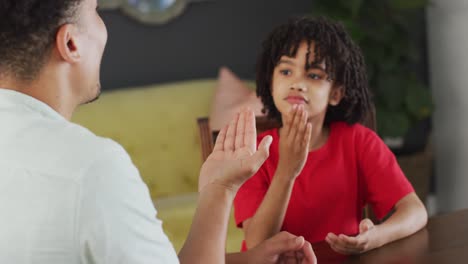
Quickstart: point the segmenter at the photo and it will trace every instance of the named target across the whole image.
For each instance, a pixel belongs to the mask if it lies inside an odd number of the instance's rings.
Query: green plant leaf
[[[357,18],[358,15],[364,0],[346,0],[341,2],[345,2],[348,6],[351,12],[351,16],[353,19]]]
[[[392,137],[405,136],[410,126],[410,121],[408,117],[405,113],[401,112],[394,112],[386,110],[387,109],[377,108],[377,116],[376,114],[378,133],[383,137]]]
[[[427,87],[425,87],[418,83],[413,83],[411,88],[407,90],[407,94],[405,100],[406,105],[409,111],[416,119],[420,120],[425,118],[429,116],[433,109],[433,103],[430,91]]]
[[[342,3],[335,3],[338,1],[328,1],[321,0],[314,2],[313,7],[313,14],[316,15],[322,15],[331,18],[331,19],[340,21],[345,20],[350,18],[350,11],[348,7],[348,6]]]
[[[341,20],[341,21],[345,27],[346,31],[349,32],[354,41],[358,43],[361,42],[364,36],[364,33],[358,24],[354,20],[350,19],[343,19],[345,20]]]
[[[425,27],[424,14],[424,9],[428,4],[429,0],[341,0],[334,1],[324,0],[315,0],[312,5],[319,7],[321,14],[342,22],[357,44],[361,47],[366,62],[370,86],[372,90],[378,114],[377,119],[379,134],[383,136],[404,136],[409,128],[418,120],[429,116],[432,112],[434,107],[432,101],[430,90],[423,86],[420,80],[414,76],[414,67],[421,64],[420,40],[424,37],[420,31]]]
[[[377,94],[380,98],[380,102],[384,103],[385,107],[392,111],[396,111],[400,109],[404,106],[406,92],[406,88],[405,84],[401,82],[401,77],[394,73],[389,73],[380,76],[378,83],[378,88],[376,86]]]
[[[418,9],[426,7],[429,1],[427,0],[390,0],[389,2],[390,6],[394,9],[401,9],[399,10],[406,9]]]

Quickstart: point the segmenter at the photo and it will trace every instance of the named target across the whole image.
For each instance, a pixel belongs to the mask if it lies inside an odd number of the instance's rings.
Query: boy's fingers
[[[294,106],[292,106],[289,110],[284,116],[283,120],[282,121],[283,125],[285,128],[285,134],[287,135],[288,133],[291,121],[291,117],[293,116],[294,110]]]
[[[306,130],[307,122],[307,114],[304,108],[300,115],[297,126],[298,127],[297,132],[294,143],[295,144],[299,146],[304,146],[300,143],[302,143]]]
[[[358,239],[354,237],[350,237],[345,235],[340,235],[338,238],[344,246],[350,247],[354,247],[358,245],[359,243]]]
[[[365,232],[372,228],[374,225],[372,221],[370,219],[366,218],[361,221],[359,226],[360,232],[361,233]]]
[[[302,105],[298,105],[296,110],[296,114],[294,116],[291,127],[289,136],[290,142],[294,144],[297,137],[299,136],[300,132],[300,125],[302,118],[302,117],[304,110]]]
[[[286,136],[289,140],[292,134],[294,137],[295,126],[295,120],[297,115],[299,111],[299,109],[298,105],[293,105],[292,109],[289,116],[288,125],[286,133]]]
[[[356,250],[354,247],[350,247],[345,245],[338,237],[337,239],[329,243],[330,246],[336,250],[334,251],[336,251],[343,254],[354,254]]]
[[[334,251],[344,255],[348,255],[352,253],[338,245],[332,244],[330,245],[331,247]]]
[[[308,149],[309,147],[311,135],[312,125],[311,123],[307,123],[306,125],[306,129],[302,139],[301,145],[302,143]]]
[[[354,254],[358,251],[356,247],[356,246],[349,245],[349,244],[342,239],[342,235],[338,236],[334,235],[336,234],[329,233],[325,239],[328,244],[336,251],[343,254]]]

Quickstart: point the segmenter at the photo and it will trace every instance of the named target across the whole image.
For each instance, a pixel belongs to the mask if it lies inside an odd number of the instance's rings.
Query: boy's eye
[[[284,70],[280,70],[280,72],[282,75],[289,76],[291,73],[291,71],[286,69]]]
[[[310,78],[316,80],[321,80],[322,78],[323,77],[318,74],[313,73],[309,73],[308,76]]]

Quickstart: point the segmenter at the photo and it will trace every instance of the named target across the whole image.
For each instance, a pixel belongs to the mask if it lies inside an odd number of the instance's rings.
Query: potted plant
[[[431,93],[426,84],[424,66],[424,52],[425,34],[424,9],[428,3],[424,0],[314,0],[314,15],[322,15],[342,22],[363,51],[367,66],[370,87],[373,93],[377,111],[377,121],[378,133],[391,148],[397,153],[408,152],[408,148],[413,151],[425,146],[430,128],[430,118],[433,108]]]

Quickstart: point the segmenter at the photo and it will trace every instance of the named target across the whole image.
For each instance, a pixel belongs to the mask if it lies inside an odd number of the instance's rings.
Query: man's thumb
[[[293,251],[300,249],[303,245],[305,241],[303,237],[298,237],[287,232],[282,232],[278,234],[277,234],[268,240],[264,241],[268,243],[269,243],[269,248],[273,254],[281,254],[286,252]]]
[[[267,136],[263,138],[259,145],[258,150],[257,152],[261,151],[266,156],[265,159],[268,157],[269,153],[269,149],[273,139],[272,140],[272,136]]]
[[[260,167],[268,157],[269,155],[269,149],[273,139],[272,138],[271,136],[267,136],[263,138],[258,147],[258,149],[251,158],[251,162],[253,162],[252,166],[256,169],[254,170],[258,170]]]

